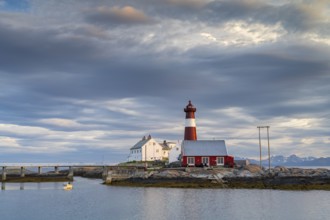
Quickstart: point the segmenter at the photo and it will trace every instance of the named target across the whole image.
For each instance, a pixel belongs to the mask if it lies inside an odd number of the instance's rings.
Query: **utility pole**
[[[259,129],[259,141],[260,157],[260,168],[262,168],[261,162],[262,160],[261,145],[261,141],[260,130],[261,128],[265,128],[267,129],[267,133],[268,147],[268,155],[269,169],[270,172],[270,149],[269,134],[269,130],[270,126],[260,126],[256,127]]]
[[[269,173],[270,171],[270,165],[271,167],[270,162],[270,149],[269,134],[269,130],[270,126],[266,126],[267,128],[267,132],[268,146],[268,151],[269,165]]]
[[[262,168],[262,152],[261,145],[261,141],[260,128],[262,128],[258,126],[257,129],[258,127],[259,133],[259,145],[260,159],[260,168]]]

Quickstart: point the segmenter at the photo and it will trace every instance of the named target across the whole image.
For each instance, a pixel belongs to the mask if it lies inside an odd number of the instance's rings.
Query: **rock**
[[[290,172],[289,169],[283,166],[275,166],[277,167],[273,168],[273,171],[277,173],[281,172],[284,173],[289,173]]]
[[[291,176],[303,176],[304,172],[303,173],[303,169],[299,168],[289,168],[289,169]]]
[[[255,176],[248,170],[243,170],[239,172],[237,176],[240,177],[250,177]]]
[[[249,164],[251,165],[244,166],[244,168],[242,169],[247,170],[252,173],[263,173],[262,167],[261,169],[260,166],[253,164]]]
[[[175,170],[165,170],[163,171],[162,171],[158,173],[154,173],[153,176],[153,177],[170,178],[176,178],[180,176],[179,172]]]

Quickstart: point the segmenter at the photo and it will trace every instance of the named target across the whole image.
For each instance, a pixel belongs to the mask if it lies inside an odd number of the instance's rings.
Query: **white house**
[[[165,141],[161,144],[159,143],[149,135],[148,137],[143,136],[142,140],[138,141],[134,146],[130,148],[130,153],[128,157],[128,161],[148,161],[163,160],[168,158],[168,153],[171,148],[172,147],[171,142],[167,142]]]

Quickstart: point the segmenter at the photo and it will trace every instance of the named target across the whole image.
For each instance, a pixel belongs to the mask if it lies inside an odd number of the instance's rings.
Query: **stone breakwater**
[[[106,184],[126,186],[135,186],[168,187],[199,188],[247,188],[270,189],[279,189],[302,190],[315,189],[330,190],[330,170],[326,169],[307,169],[295,168],[277,167],[265,170],[256,165],[249,165],[241,168],[190,168],[164,169],[134,172],[129,175],[122,175],[119,173],[111,172],[105,180]]]

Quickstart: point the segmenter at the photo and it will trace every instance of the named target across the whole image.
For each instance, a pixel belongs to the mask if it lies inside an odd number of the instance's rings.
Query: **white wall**
[[[140,161],[142,160],[142,156],[141,149],[132,149],[134,150],[130,150],[130,154],[128,158],[128,161]]]
[[[141,149],[136,149],[130,150],[130,155],[129,153],[128,161],[145,161],[145,157],[147,161],[163,160],[161,159],[165,158],[169,158],[170,157],[169,152],[173,150],[173,148],[176,152],[177,144],[174,142],[168,142],[169,147],[172,148],[170,151],[163,151],[162,147],[155,139],[151,138],[145,145],[143,145]],[[176,157],[181,153],[181,146],[179,152]],[[174,158],[175,162],[177,159]]]
[[[178,158],[181,153],[181,146],[182,145],[178,144],[170,150],[169,155],[169,163],[173,162],[178,161]]]
[[[155,139],[151,138],[142,148],[142,161],[145,161],[145,157],[147,161],[162,160],[163,156],[162,146],[160,144],[159,145]]]

